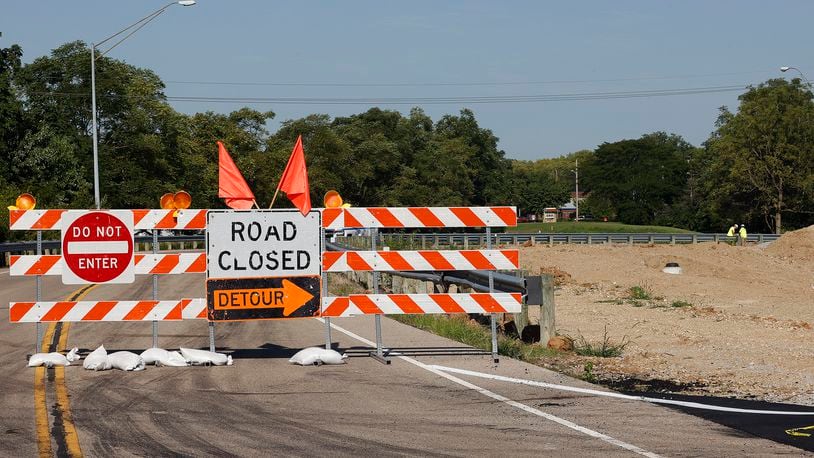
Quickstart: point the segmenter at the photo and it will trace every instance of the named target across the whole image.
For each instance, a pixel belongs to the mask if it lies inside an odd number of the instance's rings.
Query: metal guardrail
[[[691,244],[708,242],[723,243],[735,241],[735,237],[729,237],[724,234],[690,233],[498,233],[492,235],[492,243],[504,245],[518,245],[527,243],[544,244],[632,244]],[[443,246],[468,248],[486,245],[486,235],[482,233],[455,234],[449,233],[409,233],[381,233],[379,236],[382,244],[401,248],[424,249]],[[348,246],[369,246],[369,236],[337,236],[337,240],[342,239]],[[747,237],[747,242],[760,243],[773,241],[781,236],[775,234],[752,234]]]
[[[602,244],[606,243],[625,244],[690,244],[707,242],[726,243],[736,239],[722,234],[708,234],[704,233],[686,234],[651,233],[499,233],[491,235],[494,244],[518,245],[532,241],[542,244]],[[486,235],[482,233],[416,233],[412,234],[394,233],[379,233],[379,241],[386,246],[400,246],[408,245],[415,249],[419,247],[426,249],[435,246],[468,247],[477,247],[486,245]],[[36,251],[36,241],[0,242],[0,253],[22,253]],[[159,236],[158,241],[162,244],[178,244],[183,249],[188,242],[204,242],[205,235],[188,235]],[[337,240],[341,239],[346,246],[356,247],[365,242],[364,246],[369,246],[369,236],[337,236]],[[773,241],[781,237],[776,234],[752,234],[747,237],[748,242],[760,243]],[[61,242],[57,240],[42,241],[42,250],[50,250],[57,254],[60,249]],[[152,236],[139,236],[134,238],[136,244],[151,244]]]

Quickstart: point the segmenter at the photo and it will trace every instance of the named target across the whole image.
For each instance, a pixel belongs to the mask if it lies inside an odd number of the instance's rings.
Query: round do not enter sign
[[[83,212],[67,212],[63,217],[62,244],[62,255],[65,266],[63,273],[63,283],[69,284],[90,283],[130,283],[134,281],[133,264],[133,220],[131,212],[113,211],[109,212],[97,211]]]

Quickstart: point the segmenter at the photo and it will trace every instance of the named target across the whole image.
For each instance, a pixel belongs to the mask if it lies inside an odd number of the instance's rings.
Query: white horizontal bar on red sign
[[[198,230],[206,228],[206,209],[166,210],[137,210],[132,210],[134,217],[134,229]],[[10,210],[10,230],[61,230],[61,216],[67,210]]]
[[[519,251],[515,249],[508,250],[432,250],[410,251],[369,251],[323,252],[323,271],[330,272],[369,271],[430,271],[463,270],[511,270],[519,268]]]
[[[13,302],[9,304],[10,321],[14,323],[23,322],[60,322],[155,321],[182,320],[182,310],[190,299],[182,300],[166,300],[158,301],[154,300],[132,301],[72,301],[50,302]]]
[[[516,207],[359,207],[349,208],[329,208],[323,209],[323,227],[329,229],[354,228],[410,228],[433,227],[504,227],[517,225]]]
[[[135,273],[140,275],[153,274],[169,274],[202,273],[206,272],[206,253],[159,253],[157,254],[134,254]],[[63,264],[61,255],[12,255],[10,259],[10,268],[9,272],[11,276],[58,275],[62,275]]]
[[[498,313],[517,313],[521,312],[522,298],[520,293],[470,293],[468,294],[378,294],[352,295],[345,297],[325,297],[322,302],[323,306],[321,317],[347,317],[359,315],[404,314]]]

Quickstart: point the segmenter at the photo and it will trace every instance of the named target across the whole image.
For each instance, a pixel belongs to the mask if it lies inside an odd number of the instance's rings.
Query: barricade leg
[[[390,364],[390,359],[384,355],[383,350],[381,324],[381,315],[375,315],[376,348],[375,353],[371,351],[371,356],[375,359],[385,364]],[[379,272],[375,271],[373,273],[373,294],[379,294]],[[371,243],[372,251],[376,251],[376,241],[378,233],[378,229],[374,228],[371,231]]]
[[[158,322],[154,320],[152,323],[152,347],[157,349],[158,345]],[[158,300],[158,275],[154,274],[152,276],[152,296],[153,300]],[[152,235],[153,241],[152,245],[152,249],[153,253],[158,253],[158,230],[154,229]]]
[[[38,321],[36,324],[36,344],[35,342],[36,353],[41,352],[41,342],[43,337],[42,332],[43,334],[41,323]],[[42,291],[42,279],[41,275],[36,275],[36,301],[39,302],[41,301]],[[37,230],[37,255],[40,255],[42,251],[42,231]]]
[[[491,325],[491,333],[492,355],[494,363],[499,363],[497,335],[497,314],[492,313],[490,317]],[[491,227],[486,227],[487,249],[492,249],[492,240]],[[493,271],[489,271],[488,277],[489,289],[490,294],[494,292],[494,278]]]
[[[215,347],[214,322],[211,321],[207,324],[209,324],[209,350],[213,352],[215,351]]]

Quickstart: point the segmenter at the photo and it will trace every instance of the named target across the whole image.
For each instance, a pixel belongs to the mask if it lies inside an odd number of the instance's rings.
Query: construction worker
[[[733,224],[729,229],[726,235],[726,236],[730,238],[727,242],[731,245],[735,244],[737,240],[738,229],[738,225],[737,224]]]
[[[741,246],[744,246],[746,242],[747,236],[747,231],[745,227],[745,224],[741,224],[740,227],[738,234],[739,238],[739,242]]]

